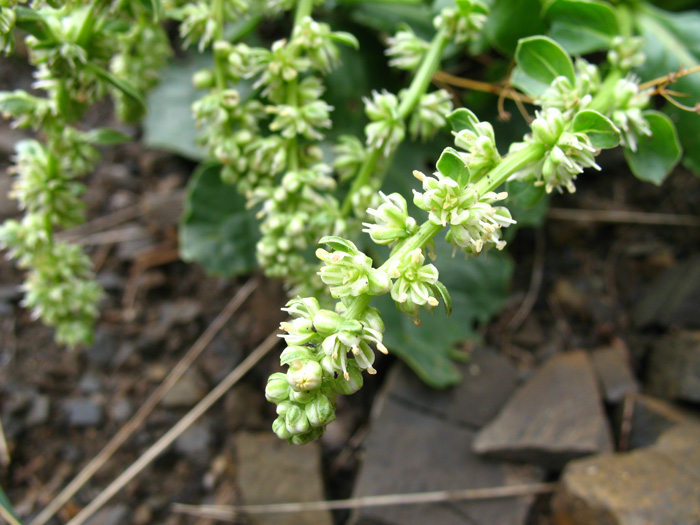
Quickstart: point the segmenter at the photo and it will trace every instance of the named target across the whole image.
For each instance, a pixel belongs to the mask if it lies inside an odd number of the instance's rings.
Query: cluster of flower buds
[[[429,221],[434,224],[451,227],[445,240],[460,248],[468,255],[477,255],[482,251],[494,247],[499,250],[503,249],[505,242],[500,236],[500,229],[515,223],[506,207],[492,207],[492,203],[503,200],[508,196],[505,192],[500,193],[488,192],[481,196],[473,183],[461,184],[456,180],[439,172],[435,172],[434,177],[427,176],[418,171],[414,171],[414,175],[422,184],[424,192],[414,191],[414,203],[420,208],[429,212]]]
[[[410,27],[407,27],[398,31],[394,36],[387,39],[388,47],[384,53],[390,58],[389,65],[398,69],[412,71],[416,70],[423,60],[429,47],[429,43],[416,35]]]
[[[562,112],[554,108],[549,108],[536,113],[536,117],[531,125],[532,133],[525,136],[525,143],[513,143],[509,151],[514,152],[521,149],[529,143],[539,143],[545,147],[545,153],[540,160],[520,171],[516,177],[526,180],[534,178],[536,186],[544,186],[547,193],[555,189],[561,192],[563,187],[573,194],[576,190],[574,181],[584,169],[590,167],[601,170],[594,159],[600,151],[592,145],[589,137],[585,133],[566,131],[570,121]]]
[[[420,137],[423,141],[432,138],[438,131],[446,126],[447,122],[445,116],[452,112],[453,108],[452,97],[447,91],[441,89],[422,95],[415,110],[412,112],[409,124],[409,131],[413,139]]]
[[[434,287],[438,281],[439,274],[437,268],[432,264],[424,265],[425,257],[422,249],[418,248],[406,254],[402,258],[394,260],[389,266],[388,273],[395,280],[391,290],[391,295],[399,310],[414,317],[414,322],[418,323],[418,314],[421,306],[430,311],[439,304]]]
[[[562,76],[556,78],[539,98],[536,103],[544,109],[554,108],[564,113],[567,117],[587,107],[601,86],[599,67],[580,58],[575,61],[576,72],[574,84],[568,77]]]
[[[488,7],[479,0],[456,0],[456,5],[452,7],[445,7],[441,10],[439,15],[434,19],[434,25],[436,29],[443,31],[448,35],[450,39],[456,43],[464,43],[471,39],[480,32],[486,22],[488,11]]]
[[[16,21],[16,14],[12,8],[17,2],[5,0],[0,5],[0,51],[8,54],[13,51],[15,43],[13,33],[12,34]]]
[[[494,131],[492,125],[487,122],[480,122],[476,116],[469,110],[461,110],[467,117],[466,127],[458,131],[453,131],[455,145],[468,153],[459,155],[469,169],[471,182],[475,182],[500,162],[501,158],[496,146]]]
[[[371,99],[364,96],[365,111],[368,117],[372,122],[365,127],[366,141],[367,146],[373,149],[381,150],[384,157],[388,157],[405,138],[405,125],[398,112],[399,100],[397,96],[386,91],[381,92],[373,91]]]
[[[642,50],[644,42],[643,38],[639,37],[632,37],[626,38],[622,36],[615,36],[611,43],[611,48],[608,52],[607,57],[608,62],[614,67],[626,71],[640,66],[646,61],[646,56]]]
[[[622,144],[633,151],[637,149],[638,136],[651,136],[651,131],[648,123],[643,114],[643,110],[648,106],[650,95],[649,91],[640,91],[638,80],[631,75],[626,78],[620,80],[615,88],[614,94],[615,108],[611,115],[611,119],[620,130]]]
[[[374,345],[380,352],[388,353],[381,341],[384,326],[378,311],[368,306],[356,319],[344,317],[342,303],[338,303],[338,312],[322,309],[315,298],[298,298],[290,301],[285,309],[292,317],[289,321],[282,323],[281,327],[286,333],[282,335],[288,345],[280,357],[281,364],[289,367],[287,373],[275,373],[270,376],[266,388],[266,398],[277,405],[277,417],[272,426],[277,435],[293,444],[303,444],[316,439],[322,435],[327,425],[335,419],[335,407],[338,394],[351,395],[363,386],[362,370],[372,374],[377,372],[372,365],[376,356],[369,344]]]

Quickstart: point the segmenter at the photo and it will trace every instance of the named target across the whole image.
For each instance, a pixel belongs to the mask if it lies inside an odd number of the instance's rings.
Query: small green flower
[[[365,127],[366,143],[369,147],[382,150],[383,155],[387,157],[403,140],[405,136],[405,126],[398,113],[399,102],[397,96],[386,91],[380,93],[373,91],[371,100],[365,97],[363,99],[367,116],[372,122]]]

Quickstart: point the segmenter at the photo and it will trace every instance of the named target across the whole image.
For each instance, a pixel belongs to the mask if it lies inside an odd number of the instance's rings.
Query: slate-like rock
[[[559,469],[568,461],[583,456],[612,450],[612,440],[610,430],[599,397],[596,379],[590,359],[585,351],[574,351],[552,357],[512,396],[496,418],[479,432],[473,444],[474,452],[502,459],[533,463],[550,468]]]
[[[476,426],[495,412],[515,387],[515,370],[501,355],[479,349],[468,364],[462,365],[463,383],[452,389],[444,391],[431,390],[417,383],[412,373],[403,365],[396,366],[385,386],[385,401],[376,415],[364,446],[365,452],[363,462],[355,484],[354,496],[361,496],[489,487],[541,481],[542,472],[534,468],[512,465],[478,457],[470,450]],[[369,507],[353,512],[349,525],[423,525],[429,523],[444,525],[472,524],[479,525],[515,525],[524,524],[533,496],[494,501],[460,502],[382,507]]]
[[[667,327],[678,326],[686,328],[700,328],[700,256],[695,256],[676,265],[668,270],[652,284],[647,292],[637,304],[633,312],[632,318],[638,329],[647,326],[658,326]]]
[[[639,387],[631,370],[627,354],[623,349],[615,347],[610,347],[592,351],[591,356],[596,373],[600,382],[605,400],[609,403],[614,404],[619,403],[629,393],[637,392]]]
[[[632,394],[625,400],[625,404],[631,404],[631,406],[620,406],[616,415],[618,429],[620,429],[624,420],[626,410],[631,416],[628,433],[625,438],[626,450],[649,446],[655,443],[663,432],[678,424],[691,423],[700,424],[700,418],[666,401],[642,394]]]
[[[567,465],[562,477],[559,489],[552,502],[555,522],[570,525],[618,525],[661,524],[690,525],[700,523],[700,426],[681,425],[668,430],[653,447],[622,454],[606,454],[574,461]]]
[[[185,373],[173,386],[166,394],[162,401],[162,406],[169,408],[188,408],[193,406],[207,394],[208,386],[206,382],[200,373],[196,369],[192,368]]]
[[[666,398],[700,403],[700,331],[675,333],[663,338],[655,344],[651,352],[647,368],[647,385],[650,393]]]
[[[468,363],[461,367],[462,381],[454,387],[446,390],[437,390],[427,386],[403,365],[398,365],[391,371],[388,380],[388,395],[420,410],[462,425],[479,428],[492,419],[518,384],[518,371],[507,359],[493,351],[477,347],[472,354]]]
[[[237,459],[236,471],[238,485],[244,504],[260,504],[315,501],[324,500],[321,466],[321,451],[318,443],[312,443],[302,446],[293,446],[278,438],[270,431],[258,433],[241,432],[236,435],[235,444]],[[274,514],[249,516],[246,522],[255,525],[332,525],[333,521],[329,511],[286,514]]]
[[[205,422],[200,422],[193,425],[175,440],[174,445],[175,452],[187,457],[195,463],[200,464],[205,464],[209,461],[210,447],[213,441],[213,437],[210,425]]]
[[[102,423],[104,414],[102,406],[95,401],[89,398],[76,398],[66,400],[63,404],[63,408],[69,425],[75,427],[93,427],[98,426]]]

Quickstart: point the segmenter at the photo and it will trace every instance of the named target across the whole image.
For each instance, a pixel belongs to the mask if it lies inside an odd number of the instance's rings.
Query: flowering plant
[[[161,21],[176,20],[182,45],[209,58],[191,77],[198,96],[191,108],[199,133],[193,155],[209,159],[192,179],[181,234],[182,257],[226,275],[249,270],[255,260],[270,277],[284,279],[291,298],[285,309],[290,319],[281,325],[286,346],[279,360],[288,370],[270,375],[265,394],[278,408],[273,431],[296,445],[318,438],[335,416],[336,397],[362,388],[363,372],[374,374],[375,351],[399,353],[428,383],[443,387],[458,379],[449,358],[451,341],[471,334],[474,322],[485,321],[499,308],[511,262],[501,253],[509,239],[506,229],[528,224],[522,209],[538,207],[540,218],[550,192],[573,192],[586,169],[602,170],[596,159],[601,150],[621,146],[634,176],[659,185],[681,159],[682,143],[687,147],[686,166],[700,172],[699,122],[694,108],[682,103],[666,88],[672,81],[697,101],[700,91],[696,71],[700,57],[696,35],[700,22],[697,11],[678,16],[642,1],[610,3],[596,0],[510,1],[465,0],[350,2],[271,0],[32,1],[0,0],[0,45],[9,53],[15,44],[14,27],[24,30],[40,96],[22,90],[0,94],[0,110],[18,126],[40,131],[40,139],[18,144],[13,193],[25,215],[0,227],[0,244],[27,274],[24,303],[44,322],[57,327],[57,340],[72,345],[89,342],[101,293],[92,276],[89,259],[78,246],[57,240],[54,233],[83,221],[80,177],[92,171],[103,147],[129,138],[105,127],[86,131],[78,125],[88,106],[109,94],[121,119],[131,121],[165,103],[170,113],[177,111],[161,92],[144,101],[172,52]],[[442,71],[469,55],[492,52],[492,75],[501,64],[513,66],[498,84],[457,79]],[[513,99],[523,111],[520,136],[507,143],[491,115],[504,99]],[[383,33],[388,66],[402,71],[403,86],[383,68],[384,83],[369,81],[378,43],[367,30]],[[449,87],[454,83],[499,94],[497,104],[470,105]],[[254,31],[266,17],[275,17],[284,36],[268,43]],[[443,322],[449,329],[429,331],[405,325],[403,316],[415,325]],[[456,323],[436,314],[440,305],[462,317]],[[653,109],[653,94],[669,100],[664,112]],[[146,122],[146,138],[159,135],[158,127]],[[462,278],[468,268],[479,268],[479,277]],[[342,75],[348,63],[358,66],[359,73]],[[600,64],[582,57],[602,51]],[[405,4],[399,18],[392,3]],[[531,118],[523,103],[537,107]],[[365,116],[352,109],[363,104]]]

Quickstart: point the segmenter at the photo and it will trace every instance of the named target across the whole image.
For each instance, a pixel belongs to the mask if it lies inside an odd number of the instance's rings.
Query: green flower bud
[[[274,420],[272,427],[273,431],[279,438],[284,439],[290,439],[293,435],[287,430],[285,418],[281,416]]]
[[[335,419],[335,413],[333,404],[327,396],[320,394],[314,398],[314,400],[305,405],[305,412],[310,425],[314,427],[319,427],[327,425]]]
[[[299,361],[293,361],[287,373],[287,378],[292,388],[298,391],[302,391],[311,390],[317,388],[321,385],[323,374],[323,369],[317,361],[309,360],[305,362]]]
[[[291,388],[289,394],[289,399],[294,402],[298,404],[303,405],[313,400],[318,394],[317,390],[313,390],[298,392]]]
[[[274,403],[279,403],[288,399],[289,398],[290,388],[286,375],[282,373],[274,373],[269,378],[265,390],[265,395],[267,400]]]
[[[329,310],[320,310],[313,316],[313,326],[321,335],[328,335],[336,333],[339,329],[344,320],[339,314]]]
[[[338,392],[347,395],[353,394],[363,387],[363,377],[360,369],[355,366],[349,366],[345,375],[339,375],[335,380],[335,387]]]
[[[212,71],[208,69],[204,69],[196,72],[193,76],[193,84],[196,89],[200,90],[204,90],[209,89],[213,87],[215,82],[214,75]]]
[[[310,427],[309,422],[304,410],[299,405],[293,404],[285,414],[285,424],[287,431],[291,434],[302,434],[308,431]]]
[[[324,434],[325,427],[320,428],[316,428],[312,429],[308,432],[303,434],[299,434],[291,436],[288,440],[290,444],[297,445],[303,445],[316,440],[320,438]]]

